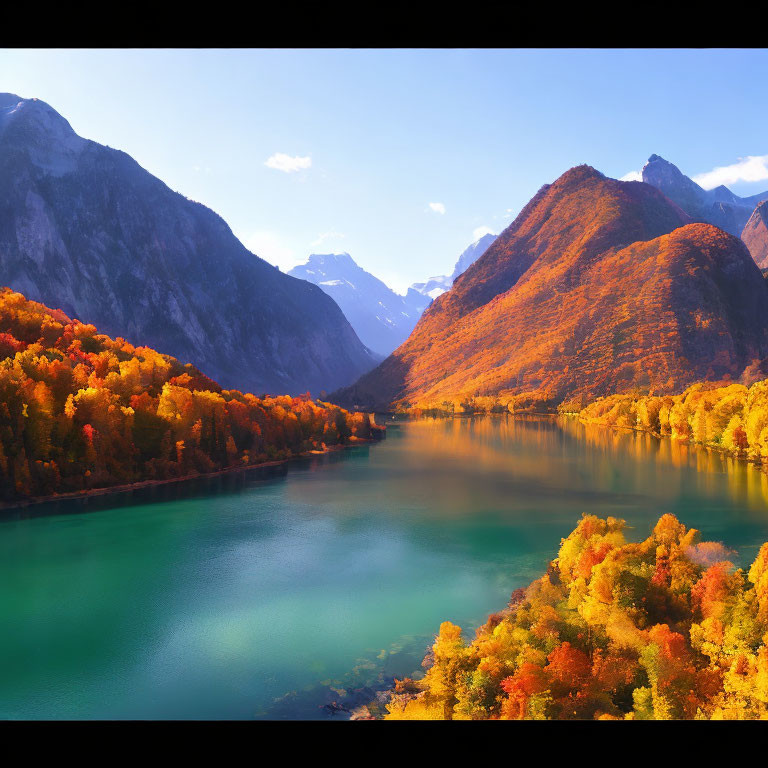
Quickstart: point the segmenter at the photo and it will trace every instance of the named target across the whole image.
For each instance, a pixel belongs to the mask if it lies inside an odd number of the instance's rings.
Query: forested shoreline
[[[655,395],[633,393],[611,394],[588,402],[583,398],[567,400],[558,404],[554,400],[520,397],[508,401],[492,396],[472,398],[460,403],[445,402],[441,408],[410,408],[397,411],[401,416],[437,418],[496,414],[562,416],[577,418],[584,423],[620,429],[632,429],[679,442],[714,449],[732,457],[763,464],[768,461],[768,379],[760,379],[749,385],[737,382],[697,382],[678,394]]]
[[[546,574],[525,589],[515,590],[507,607],[489,617],[470,642],[464,640],[460,627],[445,621],[423,663],[427,670],[422,680],[398,679],[383,712],[363,708],[354,719],[382,716],[389,720],[554,719],[768,719],[768,543],[763,544],[752,566],[745,570],[732,565],[734,553],[719,543],[702,541],[698,531],[684,527],[673,515],[664,514],[646,540],[635,544],[624,539],[625,521],[585,514],[573,532],[564,539]]]
[[[308,396],[261,396],[224,389],[194,367],[151,349],[99,334],[93,325],[82,323],[6,288],[0,291],[0,502],[7,504],[34,498],[185,478],[283,460],[305,453],[367,440],[381,432],[367,413],[351,413],[329,403],[315,402]]]

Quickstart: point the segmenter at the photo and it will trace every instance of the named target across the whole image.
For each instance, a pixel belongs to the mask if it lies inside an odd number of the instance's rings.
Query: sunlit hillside
[[[195,368],[147,347],[135,347],[120,338],[113,340],[95,329],[6,288],[0,294],[0,499],[6,500],[84,490],[150,480],[165,480],[230,468],[253,465],[371,436],[370,420],[367,414],[351,414],[332,405],[312,402],[308,397],[256,396],[222,388]]]
[[[337,393],[338,401],[349,405],[452,408],[474,398],[493,397],[503,406],[524,395],[551,406],[577,394],[589,399],[605,394],[634,391],[674,393],[699,380],[738,379],[749,364],[768,355],[768,288],[742,241],[711,225],[691,222],[686,214],[649,184],[611,180],[588,166],[578,166],[541,189],[483,256],[458,279],[450,292],[438,298],[425,313],[406,343],[353,386]]]

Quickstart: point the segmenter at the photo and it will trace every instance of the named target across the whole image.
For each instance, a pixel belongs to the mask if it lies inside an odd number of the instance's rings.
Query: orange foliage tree
[[[5,501],[148,480],[162,480],[282,459],[310,450],[371,437],[372,422],[367,413],[350,413],[328,403],[313,402],[308,396],[260,396],[224,389],[195,368],[153,350],[99,334],[94,326],[82,323],[8,289],[0,290],[0,499]]]
[[[399,681],[387,704],[386,719],[768,719],[768,543],[764,545],[748,573],[719,558],[730,554],[722,545],[699,541],[699,532],[687,529],[672,515],[663,515],[647,540],[636,544],[624,540],[624,521],[585,516],[562,544],[546,575],[534,582],[504,610],[492,616],[469,643],[463,640],[459,627],[445,622],[441,627],[423,679]]]

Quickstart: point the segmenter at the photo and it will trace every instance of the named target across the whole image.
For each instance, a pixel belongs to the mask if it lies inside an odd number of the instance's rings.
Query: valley
[[[768,720],[768,165],[762,49],[349,48],[0,49],[0,204],[0,720],[249,720]]]

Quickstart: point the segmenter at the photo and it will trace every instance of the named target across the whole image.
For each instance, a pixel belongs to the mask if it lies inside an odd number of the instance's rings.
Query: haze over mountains
[[[409,289],[409,295],[413,292],[433,300],[450,289],[457,277],[461,274],[483,254],[494,241],[498,235],[487,233],[469,245],[459,257],[456,263],[452,274],[432,277],[425,281],[413,283]]]
[[[452,275],[433,278],[426,282],[413,284],[405,296],[396,293],[382,281],[360,267],[348,253],[334,254],[312,254],[306,263],[292,268],[288,274],[315,284],[335,300],[364,344],[384,358],[406,340],[424,310],[434,298],[449,289],[456,278],[481,256],[497,236],[487,233],[467,247],[457,260]]]
[[[336,394],[340,402],[381,408],[393,404],[435,408],[485,395],[508,400],[523,394],[550,405],[574,396],[587,399],[604,394],[638,389],[660,393],[678,391],[697,380],[738,379],[747,367],[757,368],[768,353],[768,288],[742,240],[710,224],[698,223],[651,184],[612,180],[587,165],[568,170],[554,184],[544,186],[478,261],[457,279],[451,291],[438,297],[425,312],[407,343],[354,385]]]
[[[337,305],[316,286],[286,275],[248,251],[215,212],[176,193],[122,152],[79,137],[61,115],[42,101],[2,93],[0,101],[0,283],[96,326],[105,333],[155,348],[200,368],[226,387],[258,392],[297,393],[332,389],[353,380],[375,363],[376,358],[360,341]]]
[[[336,254],[312,254],[306,263],[292,268],[287,274],[316,284],[337,303],[363,343],[383,358],[391,352],[405,340],[413,329],[423,310],[423,306],[409,304],[404,297],[396,293],[382,281],[363,269],[346,253]]]

